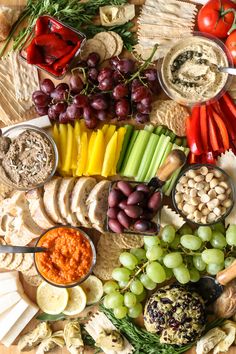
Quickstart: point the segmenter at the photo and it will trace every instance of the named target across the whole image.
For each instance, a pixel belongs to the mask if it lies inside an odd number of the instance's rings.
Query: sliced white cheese
[[[20,292],[18,293],[23,293],[23,289],[19,279],[15,278],[11,278],[13,279],[9,279],[1,280],[0,292],[0,296],[2,295],[16,291]]]
[[[14,325],[19,319],[25,311],[28,308],[29,304],[27,300],[22,298],[18,303],[2,314],[0,316],[0,342],[12,328]]]
[[[4,272],[0,273],[0,281],[2,281],[8,279],[17,278],[18,280],[19,276],[19,273],[16,271],[11,271],[9,272]]]
[[[4,313],[5,311],[9,309],[13,306],[18,302],[21,300],[21,296],[20,293],[19,293],[15,291],[15,292],[10,293],[0,296],[0,314]]]
[[[21,332],[36,314],[38,311],[39,310],[37,306],[33,304],[29,306],[28,307],[22,315],[18,320],[13,326],[10,331],[6,334],[2,340],[2,342],[6,347],[10,347],[16,339]]]

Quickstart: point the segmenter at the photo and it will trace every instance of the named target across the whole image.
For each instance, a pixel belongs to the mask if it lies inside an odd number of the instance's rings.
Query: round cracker
[[[81,58],[82,60],[86,60],[89,54],[93,52],[96,52],[100,57],[100,62],[104,61],[104,59],[106,55],[106,48],[103,42],[98,39],[90,39],[88,40],[87,40],[81,52]]]
[[[0,268],[7,268],[10,263],[11,265],[11,263],[13,259],[13,254],[9,253],[7,253],[5,258],[4,259],[0,261]]]
[[[18,266],[19,267],[23,260],[23,254],[21,253],[15,253],[13,256],[12,262],[7,266],[7,269],[11,270],[15,270]]]
[[[32,266],[34,262],[33,259],[33,255],[29,253],[25,253],[24,255],[23,253],[23,259],[22,263],[18,266],[16,270],[23,272],[29,270]]]
[[[138,248],[142,247],[144,243],[143,238],[143,236],[134,234],[117,234],[117,239],[115,240],[116,244],[123,248],[128,249],[134,248]]]
[[[116,50],[113,56],[119,56],[123,50],[123,41],[120,35],[117,33],[113,31],[108,31],[107,33],[111,34],[114,38],[116,41]]]
[[[99,40],[102,41],[106,48],[106,54],[104,60],[110,59],[110,58],[114,56],[117,50],[117,43],[116,39],[112,34],[111,32],[101,32],[97,34],[96,34],[94,38]]]
[[[34,264],[33,264],[31,268],[27,270],[22,272],[24,275],[30,276],[34,276],[38,275],[37,269],[36,268]]]
[[[26,273],[24,273],[23,276],[25,282],[30,285],[34,287],[38,287],[43,281],[43,279],[38,275],[31,276]]]
[[[6,258],[7,254],[5,253],[0,253],[0,262],[4,260]],[[6,243],[4,239],[2,238],[0,238],[0,245],[6,245]]]

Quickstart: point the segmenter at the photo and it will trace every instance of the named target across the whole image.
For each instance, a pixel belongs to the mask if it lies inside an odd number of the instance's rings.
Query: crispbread
[[[29,253],[24,253],[23,256],[23,260],[21,264],[15,269],[18,271],[19,271],[23,272],[29,270],[32,266],[34,261],[33,260],[33,255]]]
[[[150,122],[155,125],[162,125],[166,126],[173,131],[176,135],[181,136],[186,136],[185,126],[186,128],[186,119],[189,114],[188,109],[185,107],[180,105],[176,102],[172,100],[158,100],[153,103],[152,108],[150,116]]]
[[[94,39],[98,39],[98,40],[102,41],[106,48],[106,52],[104,60],[106,60],[114,56],[116,52],[117,48],[117,42],[115,38],[111,33],[112,32],[100,32],[94,36]]]
[[[95,52],[99,54],[100,58],[100,62],[103,62],[106,56],[106,47],[102,41],[98,39],[88,39],[83,47],[81,54],[81,59],[84,60],[87,58],[90,53]]]
[[[167,225],[171,225],[175,227],[176,230],[180,229],[183,224],[185,223],[184,219],[171,208],[169,206],[165,205],[163,205],[161,211],[161,216],[160,221],[161,227],[163,227]]]
[[[142,247],[144,243],[143,238],[143,236],[134,234],[116,234],[116,238],[113,238],[114,242],[119,247],[125,249],[138,248]]]
[[[38,287],[43,281],[43,279],[38,275],[31,276],[26,273],[25,274],[24,272],[23,277],[26,283],[34,287]]]
[[[119,56],[121,53],[123,49],[123,41],[120,35],[117,33],[113,31],[108,31],[108,33],[112,35],[115,38],[116,42],[116,50],[114,54],[114,56]]]
[[[13,258],[11,263],[7,266],[7,269],[11,270],[15,270],[16,268],[20,266],[23,261],[23,254],[21,253],[15,253],[17,254],[13,254]]]

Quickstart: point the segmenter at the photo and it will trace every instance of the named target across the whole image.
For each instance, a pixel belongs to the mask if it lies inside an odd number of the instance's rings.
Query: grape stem
[[[145,263],[139,268],[138,269],[132,277],[127,284],[120,292],[120,293],[124,293],[130,286],[130,285],[132,282],[137,276],[137,275],[141,273],[149,263],[149,261],[148,261]]]
[[[153,50],[150,56],[139,68],[129,79],[125,81],[125,85],[126,84],[132,81],[137,77],[140,77],[140,72],[146,69],[151,63],[153,57],[158,47],[158,46],[156,43],[153,48]]]

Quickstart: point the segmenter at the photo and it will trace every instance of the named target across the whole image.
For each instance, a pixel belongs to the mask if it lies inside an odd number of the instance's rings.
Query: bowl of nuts
[[[199,225],[211,225],[219,222],[225,219],[232,210],[234,202],[234,186],[230,177],[221,169],[215,166],[208,164],[198,164],[190,166],[183,171],[176,182],[172,192],[172,198],[175,209],[186,221]]]

